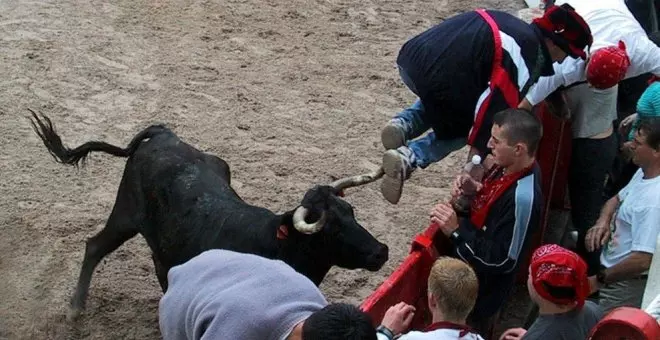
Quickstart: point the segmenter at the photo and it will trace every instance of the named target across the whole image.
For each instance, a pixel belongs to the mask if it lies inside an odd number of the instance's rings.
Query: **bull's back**
[[[165,133],[157,136],[143,143],[129,161],[127,173],[132,176],[131,182],[135,184],[135,194],[142,197],[145,222],[141,232],[154,252],[166,268],[182,263],[205,250],[219,248],[258,253],[258,249],[241,249],[243,245],[253,245],[258,243],[244,240],[247,224],[258,228],[257,224],[267,220],[275,214],[267,210],[246,204],[229,185],[229,170],[227,164],[219,158],[202,152],[185,143],[172,133]]]
[[[196,184],[202,183],[211,186],[211,190],[220,188],[224,191],[234,192],[230,189],[229,167],[226,162],[215,156],[203,152],[182,141],[172,131],[158,135],[142,144],[130,159],[135,175],[140,177],[143,189],[148,190],[153,190],[159,187],[181,184],[187,189],[191,189]]]

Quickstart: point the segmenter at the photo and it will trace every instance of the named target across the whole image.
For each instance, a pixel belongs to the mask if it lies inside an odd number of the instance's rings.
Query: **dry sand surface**
[[[34,108],[51,116],[67,145],[74,146],[94,138],[124,146],[136,132],[153,122],[165,122],[189,143],[226,159],[233,170],[233,186],[246,201],[281,212],[296,206],[306,190],[316,183],[327,183],[334,178],[374,170],[381,158],[379,131],[387,119],[415,99],[399,79],[394,59],[405,40],[453,14],[478,7],[497,8],[512,11],[523,7],[523,1],[418,0],[414,1],[374,0],[291,0],[159,1],[155,0],[109,1],[50,1],[0,0],[0,178],[0,254],[0,339],[158,339],[157,306],[161,294],[146,243],[137,236],[101,262],[92,280],[86,313],[75,324],[65,323],[66,309],[80,268],[86,240],[102,228],[112,207],[125,160],[95,153],[80,170],[55,163],[28,125],[26,107]],[[390,260],[379,273],[333,268],[321,287],[330,300],[360,303],[401,261],[408,252],[411,238],[427,226],[427,212],[433,203],[448,196],[448,185],[458,163],[466,157],[464,149],[440,163],[414,174],[399,205],[390,205],[380,195],[377,183],[348,191],[346,199],[355,206],[357,217],[377,238],[391,247]]]

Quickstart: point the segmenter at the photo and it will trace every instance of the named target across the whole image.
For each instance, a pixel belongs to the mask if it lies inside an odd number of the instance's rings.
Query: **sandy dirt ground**
[[[387,119],[415,99],[398,78],[395,61],[400,46],[409,38],[453,14],[478,7],[497,8],[512,12],[524,6],[523,1],[449,0],[289,0],[159,1],[155,0],[109,1],[55,1],[1,0],[0,5],[0,221],[0,339],[158,339],[157,306],[161,294],[146,243],[137,236],[100,263],[93,277],[85,314],[75,324],[64,322],[68,304],[80,268],[86,240],[101,229],[110,213],[125,161],[105,155],[94,154],[80,170],[55,163],[32,131],[26,118],[28,106],[50,115],[69,147],[95,138],[123,146],[141,129],[154,122],[168,123],[185,141],[225,159],[233,169],[233,186],[246,201],[280,212],[295,207],[311,185],[375,169],[383,152],[378,133]],[[392,272],[408,252],[411,238],[428,225],[427,213],[432,204],[448,196],[449,182],[466,153],[463,149],[442,162],[416,173],[407,185],[401,202],[395,206],[382,199],[376,183],[349,191],[346,199],[354,205],[359,221],[391,249],[389,262],[378,273],[333,268],[321,287],[331,301],[359,303]]]

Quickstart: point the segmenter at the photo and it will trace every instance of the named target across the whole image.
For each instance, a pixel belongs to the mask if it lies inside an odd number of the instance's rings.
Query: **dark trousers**
[[[571,160],[569,172],[569,192],[571,204],[571,214],[573,225],[578,233],[577,253],[584,259],[589,268],[589,275],[595,274],[598,270],[600,262],[599,258],[600,252],[587,252],[585,245],[585,239],[588,229],[594,225],[598,218],[604,202],[604,187],[607,174],[611,169],[618,150],[615,135],[601,139],[589,139],[583,138],[573,139]]]
[[[655,0],[625,0],[624,2],[630,11],[647,33],[648,34],[658,31],[658,21]]]
[[[604,193],[604,200],[607,200],[618,194],[621,189],[626,186],[639,168],[639,167],[632,162],[626,155],[619,151],[616,156],[611,170],[609,174]],[[619,150],[627,138],[627,135],[623,136],[617,135],[618,145]]]
[[[612,197],[616,194],[628,184],[632,178],[639,168],[639,166],[630,161],[625,163],[622,168],[618,178],[613,182],[612,189],[612,195],[608,197]]]

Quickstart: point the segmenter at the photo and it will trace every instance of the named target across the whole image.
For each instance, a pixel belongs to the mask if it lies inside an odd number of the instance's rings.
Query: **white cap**
[[[471,160],[472,164],[476,165],[480,164],[482,159],[481,160],[481,156],[477,155],[473,155],[472,159]]]

